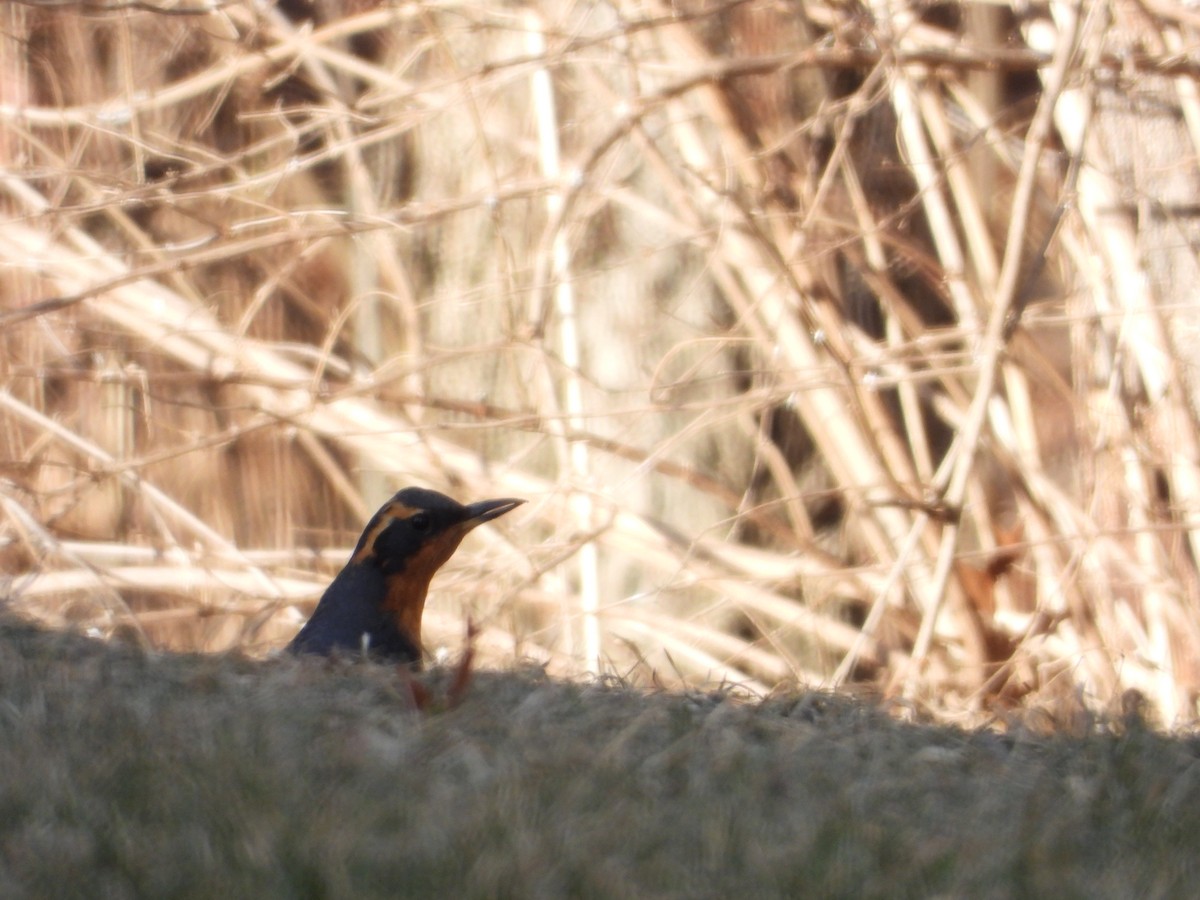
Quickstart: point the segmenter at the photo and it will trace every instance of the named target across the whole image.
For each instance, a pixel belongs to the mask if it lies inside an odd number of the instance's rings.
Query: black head
[[[464,536],[476,526],[505,514],[523,503],[520,499],[504,498],[463,505],[437,492],[419,488],[408,488],[399,492],[379,510],[366,527],[348,566],[375,566],[383,573],[384,595],[380,600],[380,609],[401,634],[419,647],[421,640],[421,623],[426,596],[431,578],[456,550]]]
[[[427,569],[429,576],[449,558],[467,533],[478,525],[501,516],[525,502],[519,499],[507,498],[490,500],[464,505],[438,492],[421,488],[406,488],[393,496],[369,521],[351,557],[351,564],[377,565],[385,574],[409,573],[415,576],[414,568]]]

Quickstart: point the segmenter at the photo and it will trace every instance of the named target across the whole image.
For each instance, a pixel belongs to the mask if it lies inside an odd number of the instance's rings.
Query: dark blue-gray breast
[[[376,566],[351,564],[342,570],[326,590],[312,616],[289,645],[288,650],[295,654],[314,654],[327,655],[338,652],[348,655],[361,653],[365,642],[371,657],[413,663],[420,661],[420,651],[413,641],[399,630],[383,608],[382,602],[386,589],[383,573]]]

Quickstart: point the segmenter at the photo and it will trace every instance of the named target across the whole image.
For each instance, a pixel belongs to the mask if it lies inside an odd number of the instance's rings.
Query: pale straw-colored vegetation
[[[1067,716],[1140,698],[1164,725],[1194,721],[1200,674],[1197,376],[1200,17],[1175,4],[718,2],[472,3],[342,1],[93,3],[9,3],[0,8],[0,584],[6,605],[39,617],[180,649],[272,651],[292,636],[378,502],[398,487],[420,483],[466,499],[520,495],[529,505],[474,535],[436,581],[426,624],[431,651],[457,652],[469,617],[491,664],[528,656],[561,673],[599,671],[649,683],[866,684],[948,715],[988,716],[1027,703]]]

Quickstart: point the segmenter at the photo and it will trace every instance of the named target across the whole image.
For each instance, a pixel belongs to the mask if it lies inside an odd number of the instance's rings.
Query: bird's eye
[[[432,525],[432,521],[428,515],[424,513],[417,513],[408,518],[409,525],[418,533],[427,533],[430,529]]]

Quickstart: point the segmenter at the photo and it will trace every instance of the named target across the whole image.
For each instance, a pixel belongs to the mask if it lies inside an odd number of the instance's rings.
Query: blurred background
[[[1170,726],[1194,722],[1200,674],[1198,338],[1200,12],[1171,3],[716,2],[229,2],[92,0],[0,6],[0,603],[44,621],[175,650],[274,652],[293,636],[379,503],[405,485],[435,487],[463,501],[518,495],[530,503],[472,536],[434,582],[425,624],[431,654],[455,659],[471,619],[487,665],[531,659],[560,675],[612,675],[645,685],[855,686],[972,722],[1033,706],[1056,718],[1139,705]]]

